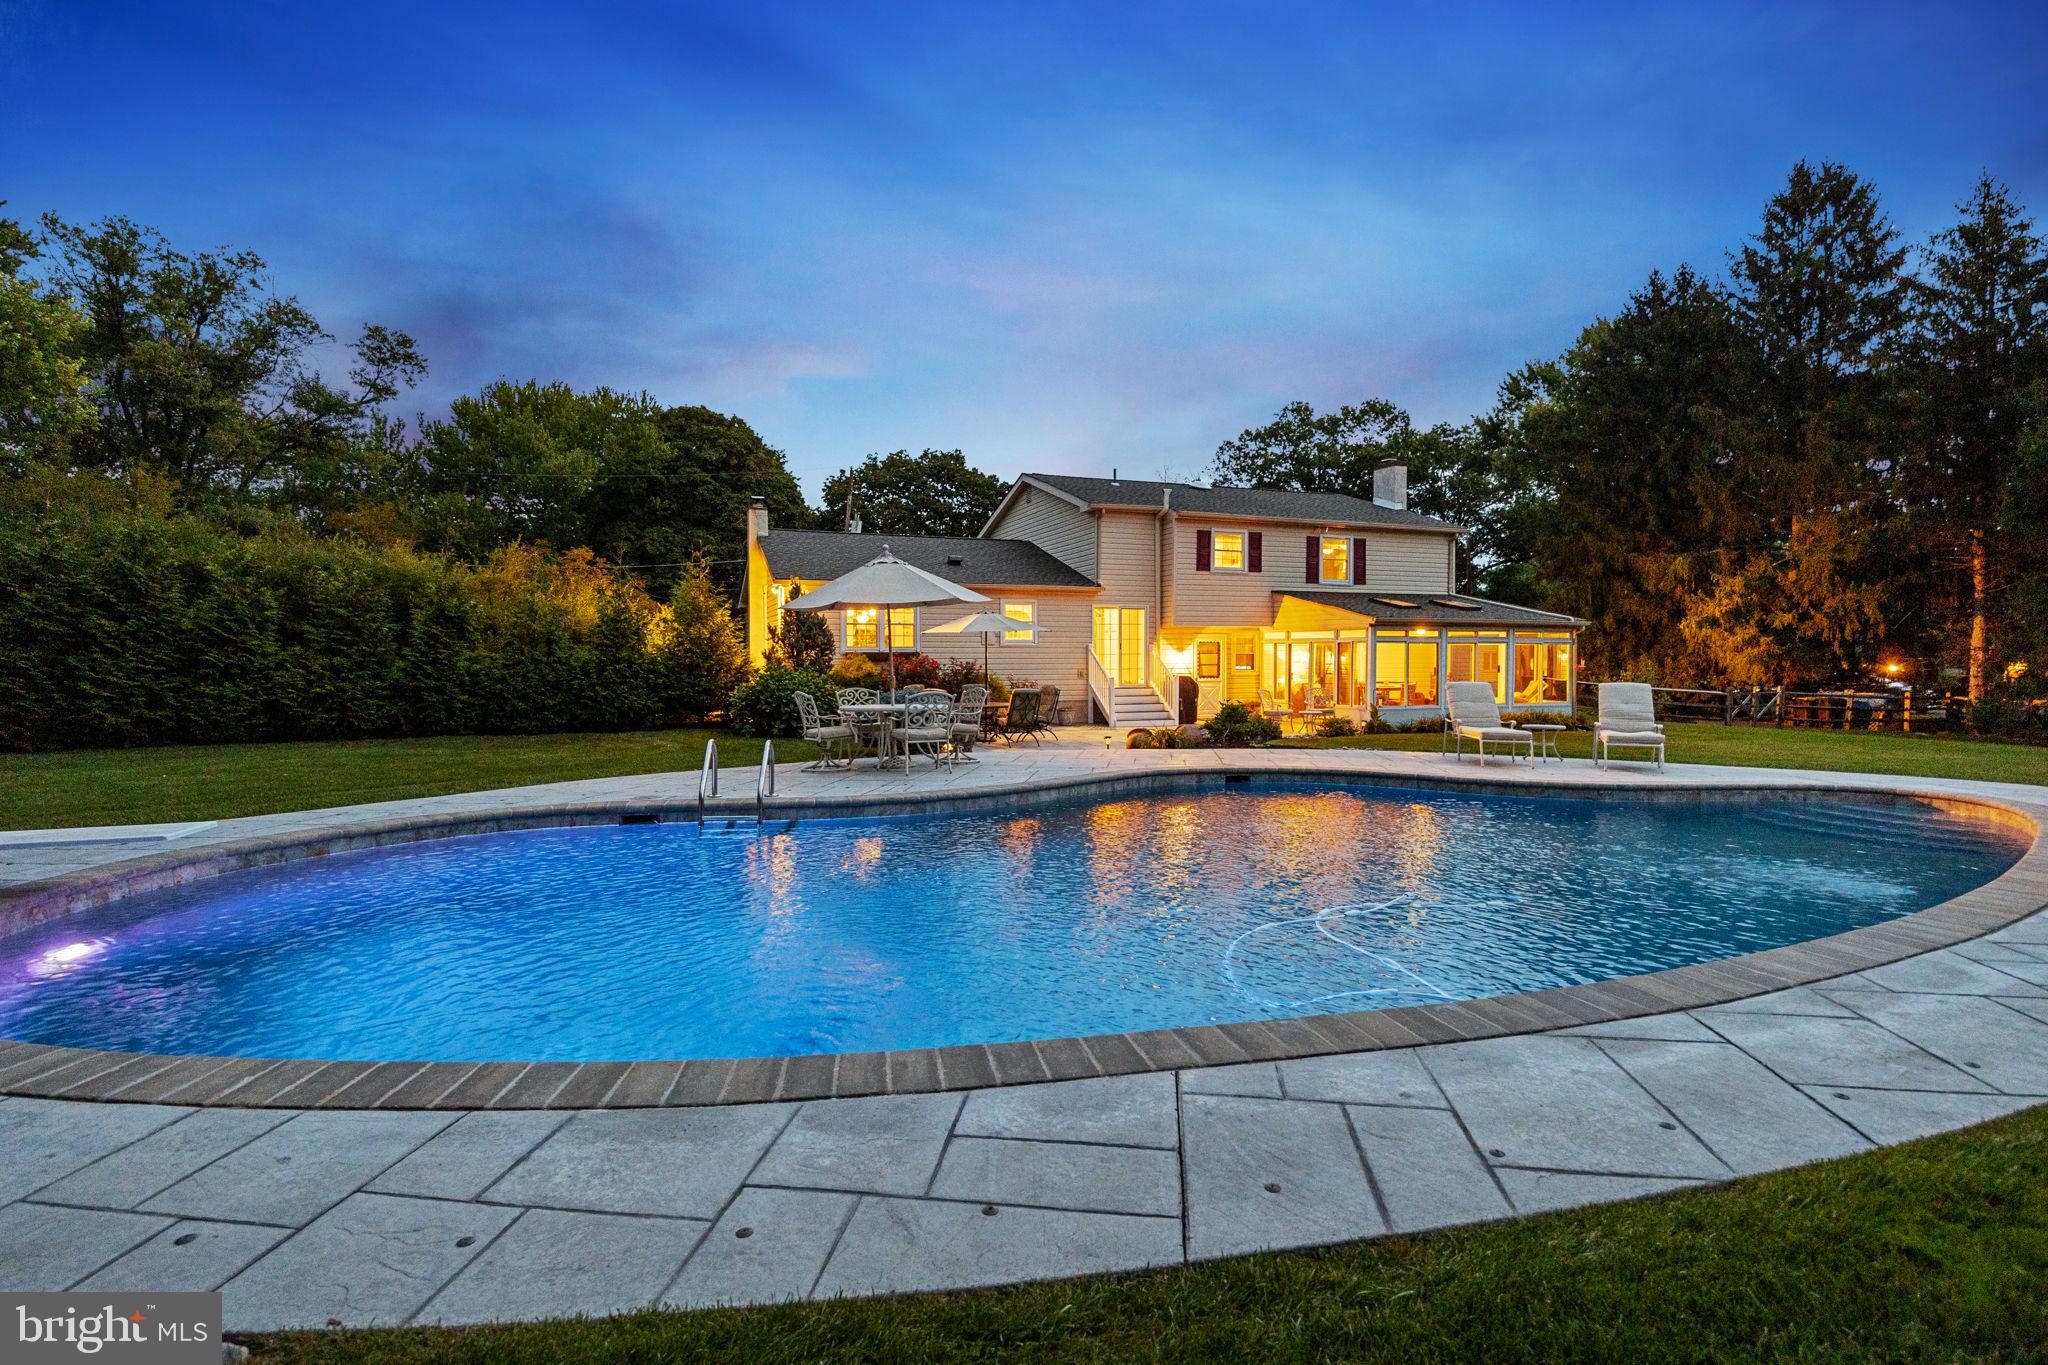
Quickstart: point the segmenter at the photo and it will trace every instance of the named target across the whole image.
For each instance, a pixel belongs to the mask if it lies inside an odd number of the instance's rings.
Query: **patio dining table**
[[[842,703],[838,708],[839,714],[860,725],[873,725],[877,727],[876,743],[878,767],[888,767],[893,757],[894,733],[900,721],[906,716],[911,702],[873,702],[869,703]],[[909,756],[907,750],[903,756],[904,772],[909,772]]]

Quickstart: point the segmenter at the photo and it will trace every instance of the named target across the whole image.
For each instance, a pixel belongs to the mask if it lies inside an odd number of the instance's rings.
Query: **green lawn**
[[[1737,727],[1680,722],[1667,729],[1668,762],[1896,773],[1905,775],[2048,784],[2048,748],[1974,739],[1874,733]],[[1288,747],[1384,748],[1435,751],[1442,745],[1439,734],[1377,735],[1343,739],[1286,739],[1281,742]],[[1586,758],[1592,755],[1591,733],[1575,731],[1561,736],[1560,749],[1568,756]]]
[[[677,730],[627,733],[448,737],[419,739],[173,747],[0,755],[0,828],[12,829],[215,819],[577,779],[671,771],[686,774],[679,789],[693,795],[709,731]],[[728,772],[759,763],[761,741],[718,733],[721,768]],[[815,750],[799,741],[778,741],[778,760],[809,760]]]
[[[254,1341],[257,1359],[355,1365],[377,1362],[878,1361],[1502,1361],[1827,1360],[2041,1360],[2048,1343],[2048,1108],[1982,1127],[1868,1155],[1742,1181],[1705,1192],[1307,1253],[1256,1256],[1171,1271],[973,1293],[508,1327],[286,1335]]]
[[[1943,1359],[2048,1360],[2048,1107],[1964,1133],[1688,1195],[1308,1253],[1251,1257],[1169,1272],[965,1294],[501,1328],[277,1336],[252,1342],[260,1358],[316,1362],[782,1360],[1482,1360]],[[213,817],[611,774],[696,770],[704,734],[672,732],[144,750],[0,757],[0,816],[9,827]],[[1674,725],[1671,758],[1681,760],[2048,783],[2048,750],[1963,740]],[[1300,742],[1431,749],[1434,735]],[[720,737],[729,769],[759,758],[748,742]],[[1567,751],[1587,753],[1586,736],[1570,735]]]

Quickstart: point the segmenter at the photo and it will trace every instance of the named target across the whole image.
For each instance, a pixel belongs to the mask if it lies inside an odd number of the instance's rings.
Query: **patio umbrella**
[[[885,542],[878,557],[785,604],[787,610],[807,611],[846,606],[873,606],[883,610],[882,636],[888,638],[887,608],[893,607],[964,603],[987,603],[990,599],[923,570],[894,556]],[[894,650],[892,641],[888,654],[891,692],[895,691]]]
[[[989,660],[990,639],[1000,634],[1024,634],[1028,639],[1035,640],[1036,629],[1035,625],[1008,617],[998,612],[984,611],[950,622],[928,628],[927,633],[950,634],[980,634],[984,641],[984,682],[990,681]]]

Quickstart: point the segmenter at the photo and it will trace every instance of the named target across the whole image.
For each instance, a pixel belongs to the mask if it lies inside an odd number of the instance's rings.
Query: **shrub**
[[[800,733],[800,719],[794,697],[798,691],[808,692],[825,709],[830,709],[834,690],[831,679],[824,674],[772,664],[734,693],[727,711],[728,725],[739,733],[757,737],[794,737]]]
[[[292,521],[243,510],[232,519],[178,511],[151,483],[41,470],[0,484],[0,646],[9,685],[0,688],[0,747],[14,749],[649,727],[699,721],[720,710],[745,671],[744,649],[730,609],[701,565],[687,569],[667,606],[584,550],[555,555],[530,546],[508,546],[480,565],[346,537],[316,538]]]
[[[830,627],[818,612],[782,612],[781,620],[770,632],[770,658],[788,667],[822,673],[833,667],[838,648]]]
[[[1193,742],[1179,727],[1162,727],[1154,729],[1135,728],[1127,736],[1127,749],[1178,749],[1192,747]]]
[[[989,686],[991,699],[997,701],[1007,700],[1011,693],[1010,687],[999,677],[985,673],[980,662],[964,658],[956,658],[941,665],[934,685],[957,696],[962,687],[975,684],[983,684]]]
[[[1226,702],[1206,724],[1210,744],[1220,747],[1247,747],[1254,744],[1271,742],[1280,736],[1279,726],[1270,718],[1240,702]]]
[[[1360,731],[1358,724],[1349,717],[1334,713],[1321,720],[1317,728],[1318,735],[1329,738],[1349,737],[1358,735]]]
[[[1504,713],[1502,718],[1504,723],[1511,725],[1544,724],[1563,725],[1569,730],[1587,730],[1592,728],[1592,721],[1590,717],[1577,713],[1561,711],[1521,711]]]
[[[879,688],[884,680],[874,661],[867,656],[855,654],[842,657],[831,668],[828,676],[836,686],[847,688]]]
[[[917,686],[932,687],[937,685],[941,666],[934,657],[920,653],[896,654],[894,672],[898,688]],[[881,674],[886,679],[888,675],[887,655],[883,655]]]

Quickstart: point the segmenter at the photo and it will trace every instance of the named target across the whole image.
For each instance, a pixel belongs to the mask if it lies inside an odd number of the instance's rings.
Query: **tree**
[[[939,451],[928,448],[915,456],[902,449],[886,455],[869,455],[860,465],[839,471],[824,482],[823,524],[838,527],[850,516],[858,517],[865,531],[884,534],[975,537],[995,511],[1008,487],[1002,479],[969,466],[960,450]]]
[[[2041,543],[2042,525],[2013,504],[2022,440],[2033,411],[2029,391],[2048,375],[2048,252],[2009,189],[1986,174],[1958,210],[1961,219],[1923,250],[1924,272],[1916,312],[1917,429],[1920,436],[1905,453],[1903,482],[1916,524],[1915,543],[1938,558],[1934,585],[1968,623],[1966,656],[1969,697],[1984,700],[1994,595],[2000,585],[2002,563],[2015,536]],[[1947,590],[1959,569],[1966,578],[1962,593]]]
[[[1384,399],[1371,399],[1318,415],[1308,402],[1290,402],[1265,426],[1246,430],[1218,447],[1211,464],[1215,481],[1226,485],[1340,493],[1371,499],[1374,471],[1381,465],[1403,461],[1410,450],[1412,427],[1407,413]]]
[[[424,423],[407,482],[412,515],[423,545],[450,550],[474,560],[513,542],[535,542],[563,548],[590,545],[588,503],[603,476],[633,472],[659,462],[664,452],[653,402],[600,388],[583,395],[560,383],[499,381],[478,394],[454,400],[448,420]]]
[[[20,274],[23,267],[40,253],[36,241],[14,221],[0,217],[0,467],[18,475],[32,458],[61,458],[72,438],[89,428],[94,414],[86,396],[83,365],[75,353],[83,322],[68,300]]]
[[[837,644],[831,629],[818,612],[782,612],[780,622],[770,631],[770,658],[786,667],[823,673],[830,671],[837,658]]]
[[[1755,371],[1725,298],[1695,271],[1683,266],[1668,277],[1655,272],[1617,316],[1593,323],[1559,361],[1528,366],[1503,385],[1501,406],[1486,425],[1501,448],[1501,482],[1518,490],[1507,511],[1495,517],[1515,529],[1514,550],[1527,569],[1521,587],[1541,601],[1588,617],[1587,656],[1613,672],[1654,677],[1703,669],[1708,661],[1689,654],[1688,624],[1728,546],[1744,539],[1747,512],[1729,481]]]
[[[161,234],[117,216],[85,228],[44,215],[44,244],[54,251],[53,280],[89,322],[76,341],[99,421],[75,443],[80,460],[118,472],[153,467],[177,481],[190,497],[275,487],[299,463],[329,457],[361,436],[381,405],[425,372],[411,337],[383,327],[366,327],[354,347],[353,387],[332,386],[307,365],[308,349],[332,339],[294,298],[273,294],[265,280],[265,262],[252,251],[187,254],[174,250]]]
[[[810,526],[812,515],[781,451],[768,445],[745,420],[698,406],[676,406],[659,410],[653,420],[661,445],[634,448],[634,463],[608,466],[596,489],[589,515],[590,543],[621,563],[656,566],[641,570],[657,590],[675,579],[675,564],[700,555],[727,572],[714,574],[722,583],[737,583],[745,551],[745,521],[748,502],[757,494],[765,499],[772,525],[798,529]]]
[[[1760,231],[1731,258],[1733,316],[1757,363],[1756,395],[1742,438],[1732,443],[1730,481],[1751,523],[1739,559],[1722,568],[1713,596],[1719,608],[1698,621],[1695,638],[1714,652],[1793,678],[1856,677],[1872,660],[1886,627],[1889,520],[1896,507],[1890,477],[1900,458],[1896,365],[1906,334],[1909,283],[1901,269],[1906,255],[1870,184],[1838,164],[1800,162],[1767,206]]]

